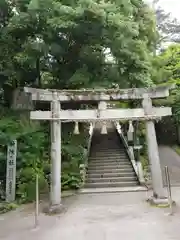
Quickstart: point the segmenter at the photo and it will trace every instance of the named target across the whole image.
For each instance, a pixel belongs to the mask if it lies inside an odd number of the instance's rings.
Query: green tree
[[[154,79],[156,83],[160,83],[165,82],[178,84],[179,86],[180,82],[180,44],[172,44],[164,51],[155,58],[154,59],[154,67],[156,64],[156,79]]]
[[[166,50],[155,58],[153,63],[154,65],[154,70],[152,74],[153,79],[156,84],[172,83],[176,84],[177,88],[172,91],[172,95],[164,102],[163,100],[163,103],[165,103],[172,106],[173,108],[174,116],[177,122],[180,122],[180,71],[180,44],[174,44],[170,46],[166,49]],[[162,101],[158,101],[161,105]]]
[[[4,39],[10,39],[12,47],[8,42],[6,48],[10,59],[7,59],[6,63],[12,65],[4,68],[12,70],[6,74],[9,81],[14,87],[28,85],[44,86],[60,88],[73,88],[105,86],[109,86],[113,82],[119,83],[120,87],[140,86],[152,84],[150,77],[151,66],[150,53],[152,50],[152,44],[156,36],[154,16],[147,6],[141,0],[121,1],[107,1],[88,0],[68,1],[46,0],[48,1],[36,0],[17,1],[14,5],[14,11],[10,7],[11,16],[8,20],[4,30]],[[107,53],[109,51],[110,61]]]
[[[151,9],[140,0],[112,0],[108,1],[90,0],[19,0],[15,1],[3,0],[0,3],[0,65],[1,89],[2,105],[10,107],[11,91],[17,87],[32,86],[47,88],[69,88],[73,89],[84,88],[111,87],[116,83],[120,88],[148,86],[154,84],[151,79],[152,63],[152,53],[157,36],[154,14]],[[38,126],[35,132],[31,132],[33,128],[20,128],[21,120],[18,115],[15,119],[11,110],[8,116],[3,113],[0,123],[0,129],[1,139],[7,140],[11,137],[17,137],[21,147],[18,162],[18,194],[23,200],[32,199],[35,173],[33,169],[34,159],[37,155],[39,172],[44,180],[48,172],[48,167],[44,171],[44,164],[48,165],[48,156],[44,156],[48,147],[48,139],[45,134],[50,135],[47,131],[47,126]],[[84,150],[87,138],[87,130],[85,126],[83,138],[72,137],[72,128],[64,127],[62,148],[63,168],[62,180],[64,188],[70,187],[77,188],[80,183],[79,164],[84,161]]]

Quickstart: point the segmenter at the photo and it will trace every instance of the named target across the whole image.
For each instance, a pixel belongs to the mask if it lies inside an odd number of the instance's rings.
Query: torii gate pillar
[[[51,123],[51,186],[50,201],[50,205],[49,212],[60,212],[62,208],[61,201],[61,121],[59,120],[53,120]],[[52,117],[57,118],[61,109],[61,107],[60,102],[55,99],[55,100],[51,102],[51,105]]]
[[[148,154],[151,170],[152,181],[153,191],[153,195],[150,201],[155,204],[167,203],[167,199],[163,186],[163,181],[161,168],[160,161],[159,153],[156,135],[154,123],[152,119],[146,121],[146,134],[148,149]],[[152,101],[148,95],[145,95],[142,103],[144,110],[145,114],[149,115],[152,114]]]

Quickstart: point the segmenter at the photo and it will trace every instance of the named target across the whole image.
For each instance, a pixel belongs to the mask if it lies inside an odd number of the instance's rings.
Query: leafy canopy
[[[165,103],[172,106],[174,112],[174,116],[177,122],[180,122],[180,88],[179,90],[180,84],[180,44],[175,44],[171,45],[163,52],[154,59],[154,69],[153,76],[155,83],[159,84],[168,83],[175,83],[177,87],[174,91],[173,89],[171,96],[166,100],[164,102]],[[163,102],[161,101],[159,100],[159,103]]]
[[[1,78],[6,83],[8,82],[13,87],[29,85],[44,86],[60,88],[78,88],[103,86],[107,87],[114,83],[118,83],[120,87],[145,86],[153,84],[150,78],[151,64],[150,54],[156,34],[155,27],[155,21],[152,11],[140,0],[113,0],[109,1],[89,0],[36,0],[16,1],[12,4],[10,1],[2,0],[4,18],[0,20],[2,25],[0,40],[0,66]]]

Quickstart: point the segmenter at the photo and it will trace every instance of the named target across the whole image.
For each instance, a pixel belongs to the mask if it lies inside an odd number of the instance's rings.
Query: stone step
[[[127,158],[129,157],[125,154],[107,154],[103,153],[105,154],[92,154],[88,157],[93,158],[105,158],[103,157],[110,158]]]
[[[89,173],[87,176],[87,178],[109,178],[124,177],[136,177],[135,172],[131,171],[133,172],[122,172],[124,173],[120,172],[116,172],[106,173],[107,172],[103,173]]]
[[[87,178],[87,183],[93,183],[108,182],[106,183],[113,182],[130,182],[137,181],[137,179],[134,175],[133,177],[122,177],[106,178]]]
[[[101,150],[97,151],[99,150],[93,151],[91,151],[91,154],[101,154],[99,155],[104,154],[109,154],[107,155],[116,154],[114,155],[119,154],[126,154],[126,152],[124,151],[114,150],[110,149],[107,151],[102,150],[101,152]]]
[[[92,162],[129,162],[131,161],[127,158],[116,158],[118,157],[114,158],[105,158],[107,157],[101,158],[96,157],[94,158],[89,158],[89,163]]]
[[[116,154],[114,155],[119,154],[126,154],[126,152],[124,151],[116,151],[112,150],[108,151],[102,151],[104,150],[100,151],[96,150],[97,151],[91,151],[91,154],[100,154],[98,155],[105,154],[109,154],[107,155]]]
[[[126,155],[126,152],[124,151],[120,152],[122,151],[116,151],[113,150],[109,151],[105,152],[107,151],[91,151],[92,155],[93,154],[99,155],[97,154],[101,155],[104,154],[113,155],[111,154],[116,155],[122,154],[120,155]]]
[[[94,149],[98,150],[107,151],[109,151],[109,148],[114,150],[117,151],[125,151],[126,149],[125,148],[118,145],[115,145],[111,146],[109,145],[105,147],[101,146],[92,146],[92,149],[96,150]]]
[[[103,169],[105,168],[101,169],[98,168],[94,169],[88,169],[87,174],[102,174],[109,173],[107,174],[116,173],[133,173],[134,175],[134,170],[133,168],[121,169],[116,169],[118,168],[112,169]]]
[[[122,169],[123,170],[132,169],[132,166],[130,165],[111,165],[113,166],[107,165],[103,165],[105,166],[90,166],[89,165],[88,170],[92,171],[95,170],[106,170],[104,169],[109,170],[111,170],[109,171],[116,169]]]
[[[93,167],[89,167],[87,172],[90,173],[97,173],[97,171],[102,174],[104,170],[104,172],[114,173],[114,169],[115,171],[116,169],[120,171],[119,172],[123,170],[126,172],[130,172],[134,171],[133,167],[131,166],[120,167],[118,166],[114,167],[116,166],[109,167],[105,166],[91,166]]]
[[[108,147],[101,149],[103,148],[93,148],[92,146],[91,151],[91,152],[102,153],[113,153],[111,152],[120,153],[125,153],[125,150],[124,149],[116,148],[111,148],[110,146],[106,146]]]
[[[94,150],[100,151],[98,150],[105,151],[109,151],[109,149],[116,150],[114,151],[118,150],[121,151],[125,151],[124,147],[122,147],[118,145],[117,146],[115,145],[111,146],[109,145],[105,146],[105,147],[101,145],[99,146],[95,145],[97,146],[93,145],[95,146],[92,145],[91,149]]]
[[[118,144],[118,141],[120,144],[119,138],[118,140],[115,136],[113,140],[113,137],[109,137],[108,139],[106,138],[104,138],[100,137],[100,138],[97,136],[92,139],[94,140],[93,143],[96,144],[101,145],[102,143],[102,145],[107,143],[110,142],[111,144],[115,143],[113,144]]]
[[[93,141],[94,139],[93,144],[100,145],[106,145],[107,143],[111,143],[112,145],[115,144],[113,145],[118,145],[122,142],[118,141],[120,140],[116,138],[115,139],[111,138],[107,139],[97,138],[96,136],[96,140],[94,137]]]
[[[127,158],[115,157],[110,158],[112,157],[108,157],[104,156],[105,157],[90,157],[89,159],[89,163],[92,162],[119,162],[117,163],[122,162],[129,162],[131,161]]]
[[[103,157],[110,158],[128,158],[126,154],[113,154],[115,153],[109,154],[104,154],[106,153],[102,154],[92,154],[88,157],[93,158],[105,158]]]
[[[92,147],[97,147],[106,149],[107,145],[109,147],[120,149],[124,149],[124,145],[120,144],[118,143],[120,142],[102,142],[102,141],[99,143],[97,143],[93,142],[93,139],[92,142]]]
[[[104,155],[105,155],[105,154],[109,156],[110,155],[111,156],[112,155],[116,156],[114,155],[125,155],[127,154],[123,151],[124,152],[116,152],[112,151],[106,152],[101,152],[97,151],[99,152],[92,152],[91,155],[93,155],[93,154],[97,156],[100,155],[98,156]]]
[[[126,166],[132,166],[131,162],[127,161],[122,161],[122,163],[119,159],[118,161],[108,161],[110,162],[104,161],[97,161],[99,162],[95,161],[90,161],[88,165],[88,168],[92,166],[110,166],[110,167],[115,165],[116,166],[123,166],[121,167]]]
[[[132,164],[128,163],[122,164],[116,164],[118,163],[112,164],[104,164],[102,163],[98,165],[96,164],[89,164],[88,167],[89,171],[91,169],[103,169],[103,168],[107,169],[107,168],[111,169],[115,169],[118,168],[116,169],[127,168],[125,169],[130,168],[132,168]]]
[[[95,161],[104,162],[109,162],[107,161],[114,162],[112,161],[117,162],[121,162],[119,161],[124,162],[122,161],[127,162],[129,162],[130,161],[128,157],[122,157],[124,158],[120,157],[111,157],[113,158],[109,157],[103,156],[105,157],[99,157],[101,158],[97,157],[89,157],[89,162],[93,161],[97,162]]]
[[[136,181],[132,181],[134,182],[111,182],[105,183],[107,182],[103,183],[105,182],[99,183],[87,183],[85,184],[85,188],[99,188],[114,187],[128,187],[133,186],[137,186],[140,184]]]
[[[100,160],[96,159],[98,160],[90,160],[88,164],[99,164],[104,163],[102,164],[106,163],[105,164],[111,163],[110,164],[112,163],[121,164],[131,163],[130,164],[132,163],[128,160],[124,160],[118,159],[117,160],[115,159],[111,160],[107,159]]]
[[[119,162],[120,163],[116,162],[112,162],[106,163],[107,162],[94,163],[90,162],[88,166],[88,168],[95,167],[105,167],[103,166],[107,167],[105,166],[114,167],[122,167],[131,166],[133,165],[129,162],[127,162],[123,164]]]
[[[103,149],[107,149],[107,147],[109,147],[115,149],[120,149],[121,148],[122,150],[123,146],[121,145],[118,144],[120,143],[111,142],[107,142],[101,143],[103,142],[99,143],[93,143],[93,139],[92,141],[92,145],[91,146],[95,148],[97,147],[98,148]]]
[[[99,145],[99,143],[93,143],[93,139],[92,141],[92,145],[91,146],[95,148],[96,147],[102,149],[108,149],[105,147],[110,147],[114,149],[124,149],[124,146],[119,144],[120,143],[110,142],[102,143],[102,141]]]
[[[88,162],[90,163],[91,162],[119,162],[117,163],[122,162],[130,162],[129,158],[125,157],[109,157],[103,156],[105,157],[90,157]]]
[[[92,143],[91,150],[89,158],[86,183],[85,187],[90,188],[95,188],[124,187],[128,187],[137,186],[138,184],[137,178],[132,165],[128,157],[125,149],[119,137],[115,131],[106,135],[102,135],[98,132],[92,137]]]

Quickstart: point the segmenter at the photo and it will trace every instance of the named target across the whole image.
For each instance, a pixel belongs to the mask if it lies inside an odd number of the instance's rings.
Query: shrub
[[[14,210],[19,206],[14,203],[0,203],[0,214],[2,214],[8,212],[12,210]]]
[[[35,200],[35,183],[36,175],[38,172],[39,178],[39,185],[40,193],[49,192],[50,176],[50,159],[49,155],[50,143],[49,135],[50,137],[49,128],[46,124],[41,124],[29,121],[29,116],[25,113],[18,114],[18,112],[8,111],[1,113],[0,126],[0,168],[1,180],[3,183],[3,187],[5,190],[6,164],[6,158],[7,144],[12,140],[16,138],[18,142],[17,157],[17,184],[16,188],[17,199],[21,202],[29,202]],[[73,130],[73,124],[62,124],[63,133],[62,134],[62,189],[76,189],[81,186],[82,180],[79,167],[85,160],[84,152],[87,147],[88,133],[86,124],[80,126],[81,128],[81,135],[76,135],[72,134]]]

